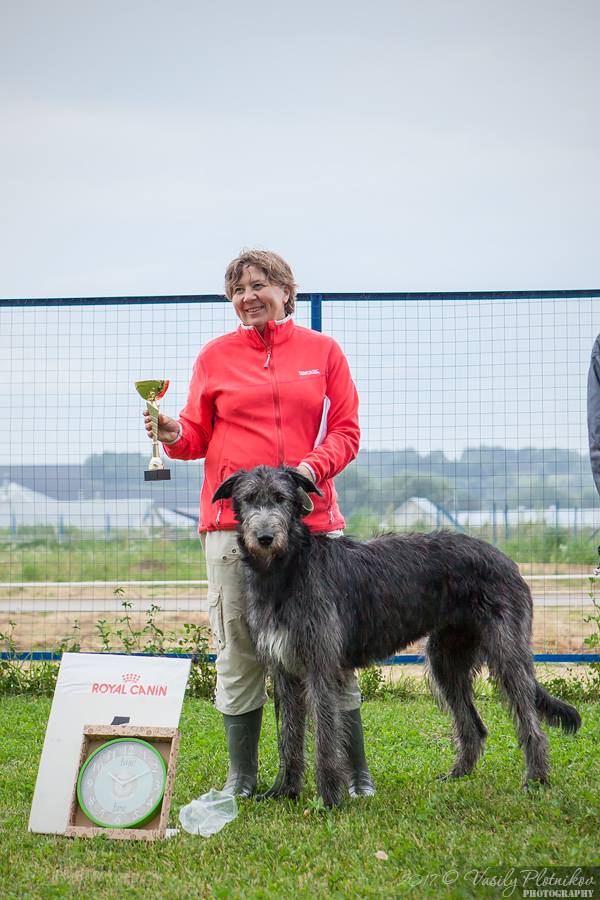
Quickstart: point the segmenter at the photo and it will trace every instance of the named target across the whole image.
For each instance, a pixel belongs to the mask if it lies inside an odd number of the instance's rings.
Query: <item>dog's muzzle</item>
[[[287,546],[287,532],[285,520],[280,510],[263,509],[247,517],[242,524],[242,532],[245,545],[249,553],[258,558],[269,559],[285,551]]]

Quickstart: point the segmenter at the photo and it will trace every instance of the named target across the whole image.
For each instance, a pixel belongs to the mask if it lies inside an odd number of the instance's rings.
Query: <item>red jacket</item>
[[[296,466],[305,461],[312,469],[325,496],[311,495],[315,509],[305,520],[311,531],[327,531],[345,527],[332,479],[356,456],[359,447],[358,398],[345,356],[337,343],[330,337],[295,324],[290,316],[280,322],[267,321],[263,338],[254,327],[240,325],[237,330],[209,342],[201,351],[194,365],[187,402],[180,415],[181,437],[173,444],[163,446],[168,457],[183,459],[206,458],[201,496],[199,531],[234,529],[236,525],[229,500],[212,504],[212,496],[224,479],[240,468],[249,469],[259,464]]]

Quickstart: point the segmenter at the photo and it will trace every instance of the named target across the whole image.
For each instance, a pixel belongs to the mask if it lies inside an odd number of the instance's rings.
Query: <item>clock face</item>
[[[80,806],[88,818],[97,825],[104,827],[130,828],[141,824],[153,816],[162,802],[166,781],[166,764],[160,752],[148,742],[137,738],[119,738],[105,743],[91,754],[82,767],[77,782],[77,795]]]

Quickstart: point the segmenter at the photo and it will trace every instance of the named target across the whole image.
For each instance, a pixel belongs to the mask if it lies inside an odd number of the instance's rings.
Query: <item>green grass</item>
[[[12,543],[5,540],[0,542],[0,581],[51,581],[66,582],[70,581],[121,580],[193,580],[206,578],[204,560],[198,536],[177,535],[175,539],[130,537],[126,533],[108,541],[97,539],[74,539],[59,543],[54,535],[33,537],[29,540]]]
[[[156,528],[144,536],[140,531],[114,530],[108,540],[101,536],[70,529],[60,543],[57,528],[39,526],[21,528],[14,537],[6,529],[0,530],[0,581],[33,581],[140,580],[201,579],[206,577],[203,557],[198,536],[189,530],[172,531],[167,534],[163,528]],[[568,530],[539,525],[523,525],[506,542],[501,527],[497,534],[499,548],[519,563],[542,563],[560,565],[593,566],[597,561],[596,543],[590,528],[573,537]],[[366,517],[359,512],[348,515],[347,533],[365,539],[378,531],[380,518]],[[482,529],[472,533],[491,542],[494,536],[491,529]],[[429,530],[424,524],[415,530]]]
[[[379,794],[370,800],[350,803],[331,813],[318,812],[314,799],[314,779],[311,770],[302,802],[243,802],[238,818],[217,835],[207,839],[183,834],[155,845],[66,838],[28,834],[27,821],[50,704],[49,698],[2,697],[3,738],[0,747],[0,881],[3,897],[237,897],[252,898],[501,896],[495,889],[474,889],[464,877],[469,870],[494,866],[598,864],[598,790],[600,706],[593,704],[580,705],[584,726],[576,737],[551,730],[552,787],[525,792],[521,787],[522,761],[510,720],[497,702],[480,698],[477,704],[490,731],[487,750],[474,775],[452,783],[438,783],[434,776],[449,769],[453,754],[448,740],[449,720],[427,697],[364,703],[363,714],[369,755]],[[182,739],[171,819],[175,826],[180,806],[223,781],[227,770],[220,714],[206,701],[186,700],[181,721]],[[269,707],[261,741],[261,782],[268,787],[277,767],[272,711]],[[445,888],[437,879],[456,870],[457,882]],[[380,849],[389,855],[384,862],[375,857]]]

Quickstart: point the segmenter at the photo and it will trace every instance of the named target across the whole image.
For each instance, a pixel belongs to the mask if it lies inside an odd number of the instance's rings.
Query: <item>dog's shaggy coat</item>
[[[281,775],[271,795],[297,797],[303,785],[306,706],[310,704],[315,720],[317,790],[327,806],[340,804],[345,792],[346,753],[336,695],[349,670],[381,661],[426,635],[431,687],[453,714],[458,755],[448,778],[471,773],[482,751],[487,731],[473,703],[472,676],[485,663],[509,702],[526,762],[526,780],[548,781],[547,739],[539,724],[540,717],[568,731],[576,731],[581,721],[575,708],[549,695],[535,678],[531,653],[532,603],[530,592],[515,563],[488,543],[466,535],[440,531],[432,533],[388,534],[362,542],[345,537],[334,539],[310,532],[302,518],[307,492],[320,490],[294,469],[261,467],[233,474],[216,491],[213,501],[231,497],[238,526],[238,539],[245,572],[246,618],[260,661],[271,667],[276,694],[281,704]]]

